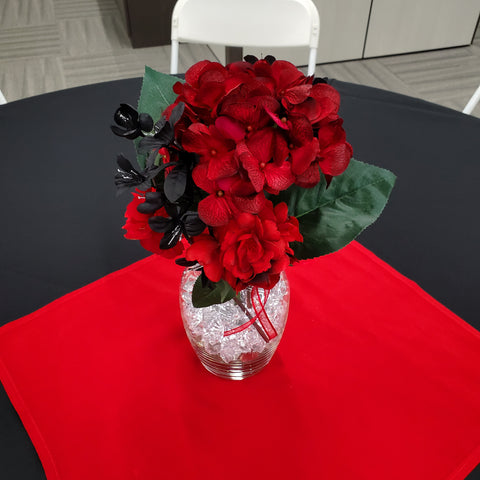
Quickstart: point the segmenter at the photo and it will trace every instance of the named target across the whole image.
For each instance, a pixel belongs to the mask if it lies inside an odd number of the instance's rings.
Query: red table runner
[[[285,335],[273,360],[259,375],[240,382],[222,380],[203,370],[184,334],[178,307],[178,291],[181,269],[169,261],[153,255],[57,300],[43,308],[0,329],[0,379],[34,443],[49,480],[212,479],[251,479],[462,480],[480,461],[480,334],[366,249],[355,242],[340,252],[295,266],[287,271],[292,289],[291,310]]]

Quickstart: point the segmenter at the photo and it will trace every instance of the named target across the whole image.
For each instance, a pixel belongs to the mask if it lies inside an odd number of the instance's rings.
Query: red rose
[[[215,232],[219,239],[223,267],[225,268],[225,279],[237,290],[244,288],[250,281],[260,286],[268,285],[268,289],[278,281],[278,276],[291,262],[290,255],[294,254],[288,242],[295,241],[301,241],[302,237],[298,229],[298,222],[296,218],[288,216],[286,204],[282,203],[273,208],[272,202],[267,201],[258,215],[243,213]]]
[[[288,209],[286,203],[281,203],[274,207],[268,200],[257,216],[244,212],[232,219],[224,226],[211,229],[213,235],[203,234],[194,238],[194,243],[186,250],[186,258],[190,261],[198,261],[204,268],[206,276],[211,280],[216,282],[223,278],[237,291],[243,290],[249,283],[266,288],[272,288],[278,280],[280,274],[293,260],[293,251],[288,243],[295,241],[302,241],[298,221],[295,217],[288,216]]]

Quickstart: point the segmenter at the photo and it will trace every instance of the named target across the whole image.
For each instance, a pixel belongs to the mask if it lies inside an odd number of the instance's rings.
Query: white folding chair
[[[471,113],[476,106],[480,100],[480,86],[479,86],[474,93],[466,105],[463,111],[463,113],[467,114],[471,114]]]
[[[171,42],[171,74],[178,73],[179,42],[223,45],[231,47],[281,47],[308,46],[310,50],[308,65],[308,76],[315,72],[316,55],[320,28],[319,14],[312,0],[177,0],[172,15]]]
[[[1,90],[0,91],[0,106],[1,104],[5,104],[7,103],[6,99],[3,94]]]

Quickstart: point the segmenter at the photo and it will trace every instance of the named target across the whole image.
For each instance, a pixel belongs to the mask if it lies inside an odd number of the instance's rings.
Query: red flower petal
[[[248,212],[254,214],[258,213],[264,205],[266,200],[263,192],[258,193],[258,194],[246,197],[242,196],[232,196],[232,199],[236,207],[240,210],[244,212]]]
[[[273,112],[267,107],[265,107],[265,110],[275,123],[276,125],[284,130],[289,130],[290,126],[290,124],[286,121],[282,121],[279,117],[278,115]]]
[[[312,86],[311,97],[315,99],[321,103],[324,109],[330,113],[337,113],[340,105],[340,94],[335,88],[328,84],[324,83],[319,83]]]
[[[343,120],[339,118],[337,120],[321,126],[318,131],[318,136],[319,144],[321,149],[326,147],[331,144],[336,143],[341,143],[345,142],[346,138],[345,132],[343,128],[342,129]]]
[[[300,175],[296,176],[295,180],[295,184],[303,188],[309,188],[313,187],[319,183],[320,179],[320,170],[318,165],[316,162],[310,166],[307,170]]]
[[[215,122],[215,127],[220,131],[222,135],[235,141],[238,142],[244,138],[245,134],[245,129],[242,124],[235,120],[229,117],[225,116],[219,116]]]
[[[285,100],[289,104],[298,104],[304,102],[308,97],[311,91],[312,87],[311,85],[306,84],[304,85],[299,85],[294,87],[287,90],[283,98],[282,103],[286,106]]]
[[[236,222],[239,228],[242,229],[250,230],[254,229],[255,225],[255,217],[251,214],[247,213],[243,212],[245,213],[241,213],[236,219]]]
[[[271,128],[266,128],[253,133],[246,141],[246,145],[253,156],[260,162],[266,163],[272,159],[273,149],[273,140],[274,136]]]
[[[218,62],[211,62],[204,67],[201,71],[198,77],[198,84],[202,85],[208,83],[214,82],[217,83],[223,83],[226,78],[228,74],[226,68]]]
[[[122,228],[126,230],[125,238],[133,240],[139,240],[147,238],[153,233],[149,226],[148,221],[151,215],[139,213],[136,207],[145,201],[144,191],[140,194],[136,192],[132,192],[133,198],[126,208],[125,216],[127,220],[125,224]]]
[[[220,197],[215,194],[211,194],[199,202],[198,207],[198,214],[202,221],[206,224],[213,227],[220,226],[227,224],[232,214],[231,210],[225,197]]]
[[[195,184],[200,188],[205,191],[209,193],[216,193],[216,182],[208,178],[208,164],[199,164],[193,169],[192,174],[192,178]]]
[[[318,141],[315,137],[311,142],[300,147],[296,149],[291,152],[292,171],[296,176],[303,174],[314,160],[316,159],[318,152]]]
[[[232,151],[226,153],[222,155],[218,155],[211,157],[208,166],[208,178],[211,180],[216,180],[227,177],[230,177],[234,175],[238,172],[238,164],[234,156],[234,152]]]
[[[276,241],[280,240],[281,236],[279,231],[277,227],[277,223],[275,221],[269,220],[265,220],[262,225],[263,227],[263,236],[266,240],[271,241]]]
[[[351,145],[345,142],[346,143],[335,145],[328,147],[322,151],[319,161],[320,167],[323,173],[327,175],[337,176],[344,172],[348,166],[353,153]]]
[[[288,267],[290,263],[290,258],[286,255],[284,255],[279,258],[272,261],[272,265],[270,270],[269,271],[270,274],[279,274],[283,271]]]
[[[207,145],[206,138],[209,134],[209,130],[207,126],[201,123],[195,123],[190,126],[184,134],[182,138],[182,145],[184,149],[190,152],[202,153],[207,149]]]
[[[193,66],[189,68],[185,74],[185,80],[187,84],[194,86],[198,86],[198,79],[204,68],[208,66],[211,62],[207,60],[203,60],[194,64]]]
[[[295,178],[291,170],[291,164],[285,161],[281,166],[271,163],[267,164],[264,170],[265,181],[270,189],[276,192],[284,190],[291,186],[294,182]]]
[[[256,62],[253,66],[255,73],[258,77],[272,77],[272,67],[268,62],[263,59],[261,59]]]
[[[275,129],[274,128],[273,148],[273,154],[274,162],[281,165],[290,155],[290,151],[288,147],[288,144],[282,133]]]
[[[273,252],[265,252],[263,256],[258,262],[254,262],[251,264],[251,268],[252,268],[255,275],[268,271],[271,267],[271,261],[273,257]]]
[[[290,87],[297,85],[306,80],[305,75],[295,67],[292,63],[286,61],[278,60],[273,63],[272,68],[272,75],[276,82],[278,90],[284,90]]]
[[[240,161],[247,172],[250,180],[256,192],[261,192],[263,189],[265,181],[265,176],[263,172],[259,166],[259,162],[252,154],[248,152],[244,152],[240,157]]]
[[[223,273],[224,269],[220,262],[213,262],[212,263],[204,265],[204,271],[206,276],[213,282],[217,282],[221,280]]]
[[[313,137],[313,130],[312,126],[310,122],[306,116],[301,114],[291,114],[289,118],[291,123],[290,134],[290,138],[293,143],[299,146],[311,141]]]
[[[266,94],[264,95],[258,96],[250,98],[249,101],[255,104],[259,108],[265,110],[269,110],[273,113],[278,112],[280,108],[280,103],[271,95]]]
[[[232,182],[230,182],[230,186],[229,191],[234,196],[239,196],[243,197],[252,196],[257,194],[250,181],[237,178]],[[223,183],[223,179],[218,184]]]
[[[286,203],[285,202],[281,202],[274,207],[274,212],[277,219],[279,223],[283,223],[287,221],[288,215],[288,207]]]
[[[188,261],[198,261],[204,268],[206,276],[213,282],[217,282],[221,279],[223,272],[223,268],[220,261],[220,254],[219,243],[211,236],[206,234],[202,234],[194,238],[194,243],[185,251],[185,256]]]
[[[195,99],[195,104],[199,106],[203,106],[208,108],[212,110],[215,110],[217,104],[221,98],[225,95],[225,91],[223,83],[219,82],[210,82],[203,84],[198,92]]]
[[[221,110],[221,114],[227,116],[244,125],[245,127],[252,123],[256,117],[257,108],[254,104],[250,102],[246,102],[243,98],[236,98],[234,97],[229,100],[227,99],[223,104]],[[245,133],[245,130],[242,131]]]

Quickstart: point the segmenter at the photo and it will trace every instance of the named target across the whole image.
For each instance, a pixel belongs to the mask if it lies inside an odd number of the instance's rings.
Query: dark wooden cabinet
[[[124,4],[128,30],[132,45],[135,48],[147,47],[170,44],[171,28],[171,16],[176,0],[124,0]]]

